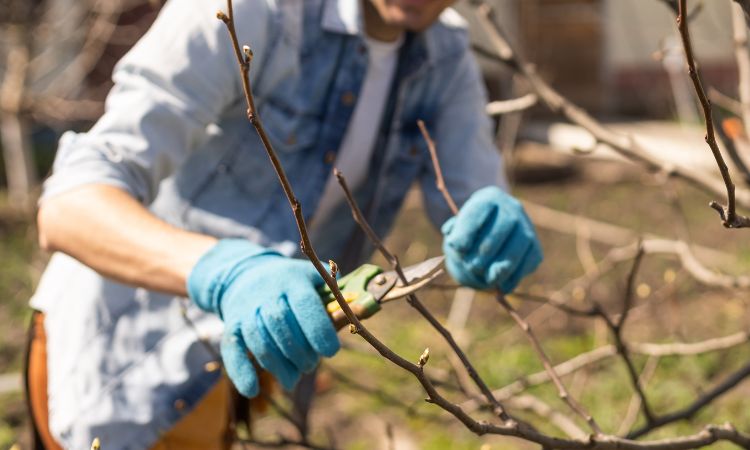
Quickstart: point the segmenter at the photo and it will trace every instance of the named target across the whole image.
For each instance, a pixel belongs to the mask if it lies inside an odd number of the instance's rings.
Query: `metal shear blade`
[[[404,285],[395,271],[391,271],[380,274],[368,283],[367,290],[373,294],[379,303],[382,303],[397,299],[408,295],[428,284],[443,273],[442,265],[444,261],[444,256],[437,256],[424,261],[418,264],[407,267],[403,269],[405,277],[408,283]]]

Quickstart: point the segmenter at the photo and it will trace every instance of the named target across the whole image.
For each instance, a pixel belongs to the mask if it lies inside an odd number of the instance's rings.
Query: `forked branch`
[[[698,72],[696,68],[693,50],[689,32],[689,21],[686,16],[687,12],[686,0],[679,0],[677,23],[685,52],[689,74],[701,105],[706,127],[706,134],[705,139],[715,159],[725,185],[727,200],[727,206],[721,205],[713,200],[709,205],[719,213],[725,228],[741,228],[750,227],[750,218],[736,214],[735,191],[735,186],[732,180],[727,166],[717,144],[714,129],[711,105],[703,86]]]

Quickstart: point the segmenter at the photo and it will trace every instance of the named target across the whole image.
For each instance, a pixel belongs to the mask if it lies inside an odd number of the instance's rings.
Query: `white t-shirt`
[[[368,49],[368,65],[359,96],[346,132],[343,138],[334,166],[342,172],[351,190],[357,189],[365,180],[383,112],[396,68],[398,57],[398,51],[403,42],[403,34],[398,40],[391,42],[384,42],[365,37],[365,42]],[[334,176],[330,176],[325,187],[319,204],[310,225],[313,235],[320,231],[318,228],[332,212],[345,198],[343,191]]]

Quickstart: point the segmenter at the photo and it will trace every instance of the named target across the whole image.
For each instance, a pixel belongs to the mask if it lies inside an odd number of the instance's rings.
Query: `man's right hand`
[[[332,357],[340,347],[336,332],[316,290],[323,284],[323,279],[310,262],[288,258],[245,240],[224,239],[202,256],[189,275],[187,285],[189,297],[201,308],[219,315],[226,325],[221,345],[221,352],[227,374],[241,393],[249,398],[258,394],[259,386],[257,374],[248,353],[252,354],[259,365],[277,378],[284,388],[291,389],[299,379],[301,373],[312,370],[318,363],[320,356]]]

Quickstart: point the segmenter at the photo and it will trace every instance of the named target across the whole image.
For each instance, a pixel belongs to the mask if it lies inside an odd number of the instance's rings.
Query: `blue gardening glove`
[[[532,224],[526,215],[520,202],[497,187],[491,186],[476,191],[461,208],[458,214],[445,222],[441,230],[444,236],[443,249],[446,259],[446,267],[453,278],[463,285],[479,289],[499,288],[506,293],[512,292],[522,278],[535,270],[543,258],[541,247]]]
[[[257,395],[259,390],[258,377],[247,352],[252,353],[259,365],[277,378],[284,388],[291,389],[299,379],[301,373],[312,370],[317,364],[320,356],[333,356],[340,346],[336,332],[316,289],[325,282],[310,262],[288,258],[245,240],[235,239],[224,239],[202,256],[189,275],[187,285],[190,298],[202,309],[217,314],[226,325],[221,345],[221,354],[227,374],[239,391],[248,398]]]

